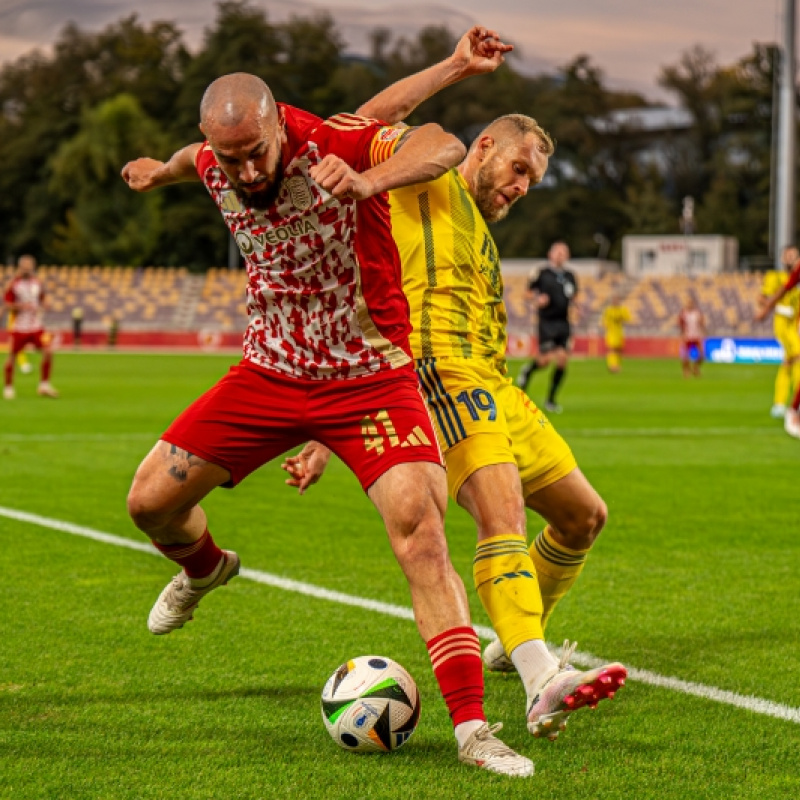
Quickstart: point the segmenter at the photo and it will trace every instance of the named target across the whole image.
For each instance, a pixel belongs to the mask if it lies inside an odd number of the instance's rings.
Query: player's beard
[[[478,169],[476,177],[475,192],[475,202],[479,211],[487,223],[498,222],[506,217],[514,201],[500,206],[495,204],[494,199],[498,193],[497,186],[497,174],[499,170],[494,158],[493,158]]]
[[[282,153],[280,153],[275,168],[274,176],[266,188],[256,192],[250,192],[243,189],[241,184],[235,184],[234,189],[237,195],[244,205],[263,211],[271,207],[277,198],[283,181],[284,171]]]

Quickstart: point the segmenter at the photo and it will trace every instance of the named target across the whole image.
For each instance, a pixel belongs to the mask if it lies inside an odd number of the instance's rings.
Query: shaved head
[[[221,168],[242,200],[258,209],[266,209],[276,200],[283,177],[283,147],[287,141],[283,111],[279,109],[270,90],[264,81],[255,75],[244,73],[233,73],[219,78],[208,86],[201,101],[200,112],[200,128],[207,140]]]
[[[246,120],[273,119],[277,116],[277,108],[272,93],[264,81],[255,75],[244,73],[235,73],[219,77],[207,87],[201,102],[200,109],[201,125],[204,129],[209,126],[236,127]]]

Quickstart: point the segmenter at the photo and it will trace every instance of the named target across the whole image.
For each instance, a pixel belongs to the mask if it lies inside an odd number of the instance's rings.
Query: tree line
[[[63,29],[50,56],[35,51],[0,69],[0,257],[7,262],[26,251],[45,263],[185,266],[197,271],[227,263],[228,235],[206,193],[197,186],[173,186],[145,196],[132,193],[118,176],[123,163],[142,154],[164,159],[180,146],[201,139],[197,127],[199,101],[206,86],[221,74],[243,70],[263,77],[277,99],[323,116],[353,110],[382,88],[451,54],[458,36],[443,28],[425,28],[413,39],[394,40],[388,30],[374,30],[368,58],[348,57],[332,16],[322,13],[277,24],[246,0],[222,1],[198,51],[189,51],[181,30],[170,22],[142,23],[134,14],[93,33],[71,24]],[[683,197],[695,198],[696,232],[736,235],[742,254],[767,255],[769,232],[774,73],[778,68],[775,46],[758,44],[734,65],[720,66],[706,50],[696,46],[662,69],[659,82],[688,113],[690,124],[683,130],[663,131],[654,145],[634,126],[598,124],[618,110],[649,106],[644,96],[610,89],[589,56],[579,55],[552,74],[525,76],[508,63],[491,75],[473,78],[444,90],[417,109],[409,123],[437,122],[469,143],[487,122],[507,112],[533,115],[556,140],[557,150],[544,184],[528,194],[494,230],[503,257],[541,257],[554,239],[564,238],[577,256],[596,256],[599,242],[619,259],[622,237],[629,233],[678,233]]]

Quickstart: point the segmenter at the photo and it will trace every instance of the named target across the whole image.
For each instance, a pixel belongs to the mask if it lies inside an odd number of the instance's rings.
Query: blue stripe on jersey
[[[421,384],[426,392],[428,403],[434,410],[449,448],[466,437],[467,435],[456,406],[452,398],[446,390],[436,369],[434,357],[427,359],[421,359],[416,362],[417,371]],[[450,432],[450,436],[442,423],[441,413],[445,418]]]

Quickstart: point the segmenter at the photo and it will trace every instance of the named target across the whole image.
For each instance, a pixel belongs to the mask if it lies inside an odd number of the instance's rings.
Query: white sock
[[[516,647],[510,656],[522,680],[529,700],[545,678],[558,671],[559,663],[548,650],[543,640],[534,639],[527,641]]]
[[[481,727],[486,724],[484,720],[470,720],[457,725],[454,729],[455,736],[457,740],[459,748],[463,747],[468,738],[477,730]]]

